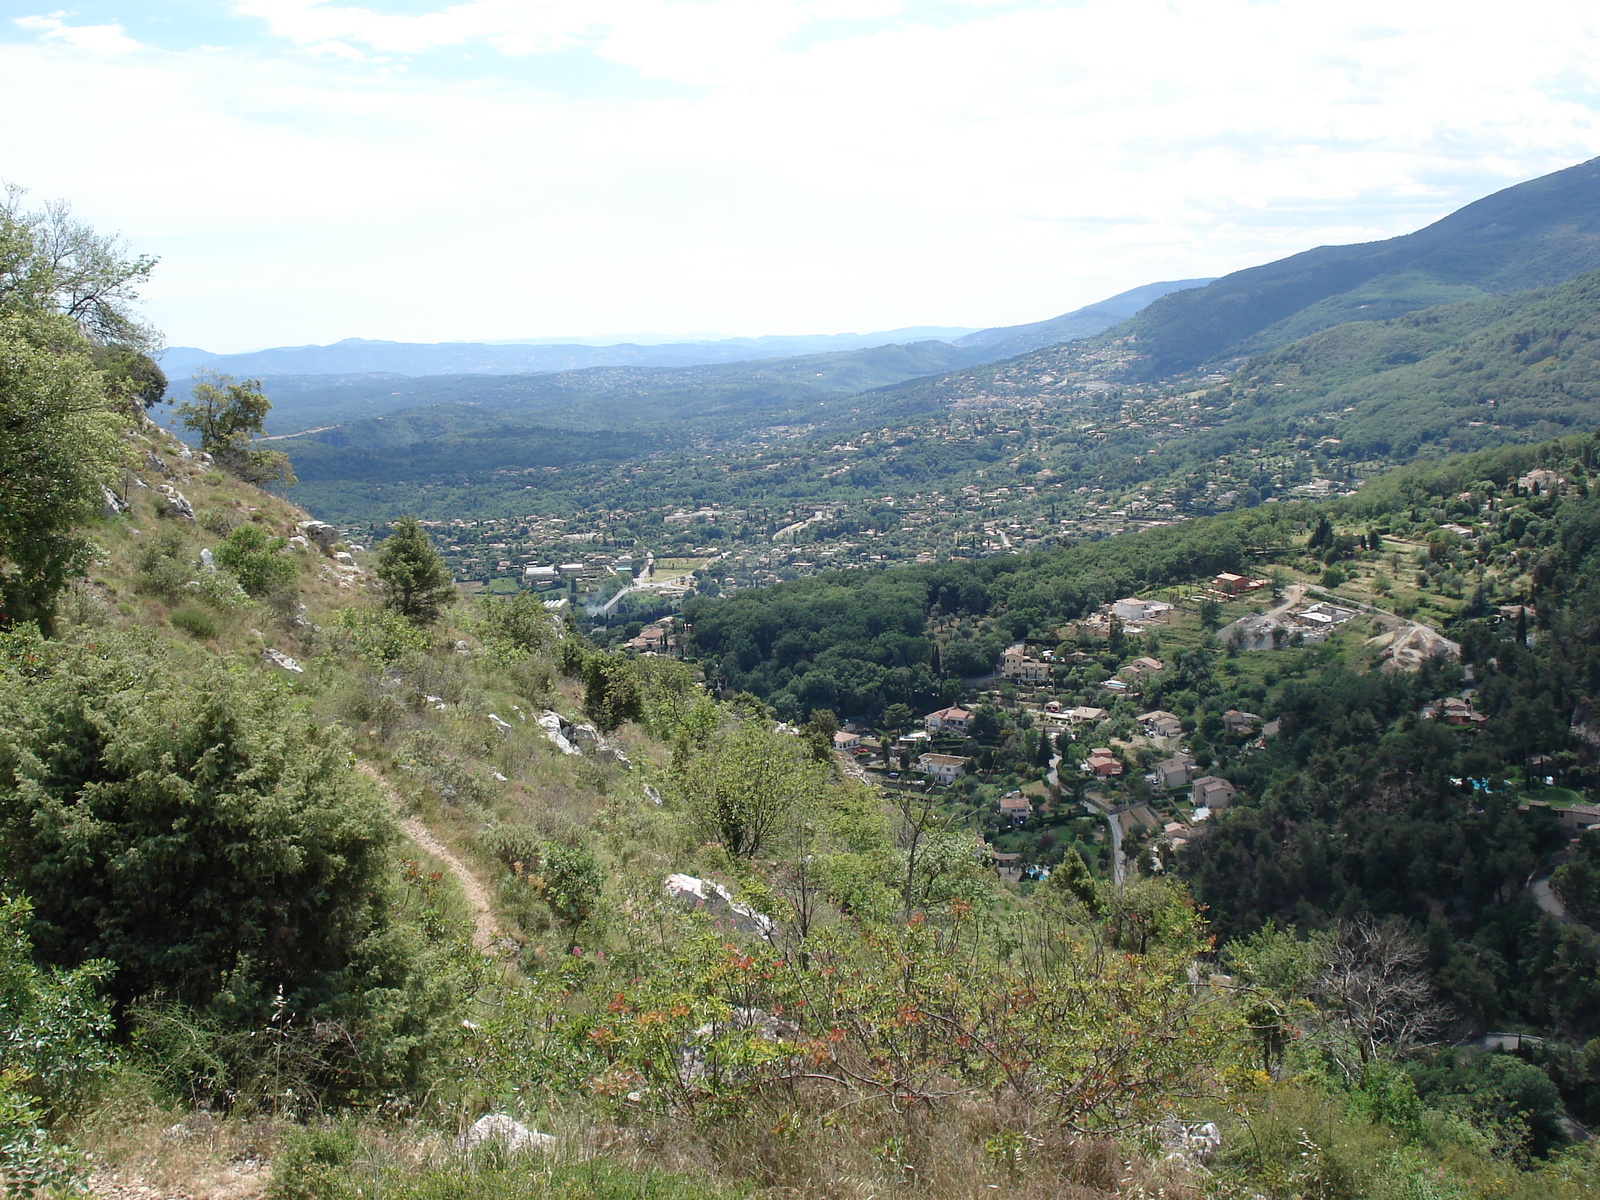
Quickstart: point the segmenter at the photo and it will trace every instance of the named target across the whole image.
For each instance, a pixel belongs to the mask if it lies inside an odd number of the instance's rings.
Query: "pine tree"
[[[415,518],[407,517],[395,522],[391,536],[382,544],[376,573],[383,587],[386,605],[419,626],[436,621],[454,593],[452,576],[441,555],[432,546],[427,533]]]

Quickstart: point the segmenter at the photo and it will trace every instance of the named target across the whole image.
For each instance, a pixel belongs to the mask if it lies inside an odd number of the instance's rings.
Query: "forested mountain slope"
[[[1062,392],[1112,383],[1148,383],[1201,370],[1232,371],[1242,356],[1259,353],[1344,323],[1382,321],[1424,309],[1555,285],[1600,267],[1600,160],[1592,160],[1481,199],[1417,232],[1380,242],[1314,249],[1159,298],[1130,320],[1095,337],[1003,363],[967,369],[949,377],[895,387],[888,395],[905,407],[984,395],[1008,396],[1035,386]]]
[[[1600,266],[1600,160],[1591,160],[1485,197],[1416,232],[1380,242],[1316,249],[1226,276],[1202,288],[1159,299],[1124,328],[1110,335],[1135,338],[1139,350],[1130,376],[1146,380],[1196,368],[1214,360],[1255,352],[1352,320],[1379,320],[1444,303],[1549,286]]]

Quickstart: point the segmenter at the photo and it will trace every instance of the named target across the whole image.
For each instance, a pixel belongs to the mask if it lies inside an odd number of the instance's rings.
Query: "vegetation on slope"
[[[1588,1051],[1565,1040],[1580,1019],[1560,1014],[1545,1069],[1509,1056],[1427,1056],[1453,977],[1426,970],[1433,946],[1377,891],[1393,919],[1316,904],[1290,932],[1267,927],[1223,945],[1183,887],[1145,872],[1120,887],[1063,861],[1047,885],[1001,884],[978,837],[925,793],[878,791],[835,765],[824,712],[797,734],[730,679],[802,699],[792,667],[827,655],[842,669],[861,658],[946,679],[966,642],[1034,632],[1119,592],[1277,555],[1381,572],[1367,523],[1427,538],[1417,586],[1435,612],[1459,609],[1463,644],[1506,729],[1425,762],[1394,805],[1433,795],[1441,764],[1480,756],[1496,788],[1552,748],[1568,786],[1591,784],[1584,740],[1551,714],[1592,694],[1584,638],[1594,517],[1588,440],[1408,475],[1372,513],[1287,506],[1041,556],[818,583],[700,609],[693,638],[724,647],[709,690],[683,660],[599,651],[531,596],[434,606],[439,560],[417,525],[374,551],[353,544],[144,423],[83,342],[64,337],[0,401],[9,417],[75,371],[90,412],[61,412],[62,429],[87,416],[114,429],[113,469],[61,482],[63,496],[100,496],[102,508],[52,535],[73,539],[86,572],[36,584],[51,630],[7,614],[0,868],[8,936],[0,949],[0,1168],[16,1192],[69,1174],[74,1144],[158,1180],[223,1154],[272,1159],[271,1196],[809,1195],[1044,1196],[1582,1196],[1597,1184],[1593,1152],[1565,1146],[1556,1106],[1590,1086]],[[1218,704],[1254,686],[1235,657],[1202,636],[1152,686],[1204,730]],[[1493,500],[1533,453],[1567,483],[1489,510],[1478,539],[1501,595],[1458,596],[1471,564],[1440,522]],[[1289,793],[1287,755],[1318,751],[1316,720],[1286,681],[1258,683],[1291,730],[1240,804],[1241,818]],[[1413,755],[1406,693],[1446,679],[1351,695],[1395,726],[1381,733],[1349,704],[1336,709],[1328,737]],[[550,1129],[551,1146],[469,1148],[456,1140],[490,1113]],[[389,800],[478,878],[472,900],[400,833]],[[1536,606],[1534,645],[1485,611],[1501,598]],[[467,911],[486,898],[501,936],[484,955],[471,946]],[[1288,660],[1307,688],[1336,678],[1337,664],[1313,648]],[[1484,912],[1447,897],[1444,916],[1455,949]],[[1258,920],[1224,886],[1213,909],[1243,932]],[[1246,745],[1218,737],[1215,761],[1248,771]],[[1584,872],[1561,883],[1582,904]]]

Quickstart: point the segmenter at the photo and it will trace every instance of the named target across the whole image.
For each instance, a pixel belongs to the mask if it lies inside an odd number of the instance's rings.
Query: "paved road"
[[[648,583],[639,583],[635,582],[628,585],[618,591],[597,611],[596,615],[603,614],[609,616],[623,597],[629,593],[644,590],[652,585]],[[642,580],[649,580],[653,576],[654,568],[654,554],[651,550],[647,555],[644,567],[641,571],[638,578]]]
[[[1103,816],[1109,828],[1112,848],[1112,865],[1113,883],[1120,887],[1126,881],[1126,862],[1123,850],[1123,834],[1116,810],[1106,804],[1103,796],[1095,792],[1089,792],[1083,803],[1086,810]]]
[[[1562,901],[1553,892],[1549,877],[1544,877],[1533,882],[1531,890],[1536,902],[1540,908],[1563,922],[1571,922],[1572,918]]]
[[[1106,820],[1110,833],[1112,853],[1113,883],[1119,886],[1125,881],[1126,865],[1122,847],[1122,831],[1114,810],[1103,806],[1104,797],[1092,792],[1081,802],[1088,813],[1101,816]],[[1050,761],[1046,781],[1050,787],[1059,789],[1061,785],[1057,769],[1062,757],[1058,753]]]

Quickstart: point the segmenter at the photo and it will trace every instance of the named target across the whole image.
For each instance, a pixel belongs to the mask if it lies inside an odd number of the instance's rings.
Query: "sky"
[[[77,215],[160,259],[145,311],[171,343],[224,352],[361,337],[427,341],[704,332],[735,336],[882,330],[911,325],[989,326],[1041,320],[1141,283],[1224,273],[1311,247],[1406,233],[1492,191],[1600,154],[1600,8],[1590,0],[1524,0],[1509,11],[1422,0],[486,0],[342,4],[305,0],[93,2],[60,9],[0,0],[0,179],[29,189],[29,200],[68,199]]]

